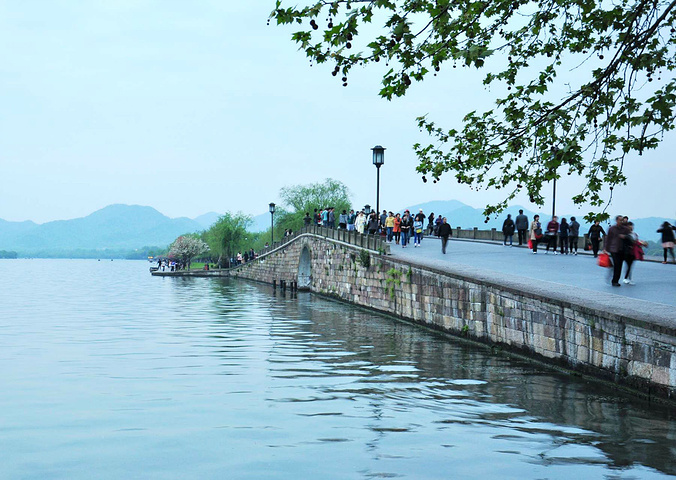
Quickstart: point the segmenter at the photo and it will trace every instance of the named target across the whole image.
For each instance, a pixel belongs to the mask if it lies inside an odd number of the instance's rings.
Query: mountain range
[[[115,204],[105,207],[85,217],[37,224],[31,221],[13,222],[0,219],[0,251],[13,251],[24,257],[60,256],[65,257],[78,256],[83,252],[132,250],[147,247],[157,247],[164,248],[182,234],[198,232],[207,229],[219,218],[220,214],[211,212],[192,219],[187,217],[169,218],[150,206]],[[493,228],[500,230],[507,213],[511,213],[514,219],[520,207],[531,220],[534,214],[539,213],[545,222],[549,219],[549,214],[544,212],[534,212],[519,206],[511,207],[503,214],[486,222],[481,209],[474,208],[456,200],[432,201],[401,208],[399,213],[407,209],[416,214],[421,208],[427,216],[431,213],[446,216],[453,227],[488,229]],[[646,240],[659,241],[659,235],[656,231],[665,219],[651,217],[633,220],[640,237]],[[270,214],[266,212],[253,217],[251,231],[266,231],[270,224]],[[586,232],[589,226],[582,221],[582,214],[576,216],[582,225],[581,232]]]

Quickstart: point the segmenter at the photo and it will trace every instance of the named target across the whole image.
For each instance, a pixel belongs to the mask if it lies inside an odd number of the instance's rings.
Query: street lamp
[[[275,203],[270,203],[269,206],[269,210],[271,214],[271,246],[274,242],[274,219],[275,207],[276,207]]]
[[[552,219],[555,215],[556,193],[556,171],[554,171],[553,186],[553,194],[552,215]],[[554,146],[551,150],[555,158],[559,156],[560,150],[558,147]]]
[[[373,152],[373,163],[377,169],[377,183],[376,206],[376,210],[377,214],[380,214],[379,203],[379,172],[380,168],[384,163],[384,154],[385,148],[379,145],[377,145],[371,149]]]
[[[364,206],[364,212],[367,216],[370,215],[371,211],[371,206],[367,204],[367,205]]]

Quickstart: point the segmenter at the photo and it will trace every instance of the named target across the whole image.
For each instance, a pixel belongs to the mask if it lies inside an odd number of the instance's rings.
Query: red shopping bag
[[[608,253],[602,253],[598,255],[598,265],[602,267],[607,268],[612,267],[612,262]]]
[[[532,239],[529,239],[527,245],[529,249],[532,249],[533,248]]]

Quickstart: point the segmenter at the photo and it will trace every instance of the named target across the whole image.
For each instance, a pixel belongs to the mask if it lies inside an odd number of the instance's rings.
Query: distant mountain
[[[149,246],[166,246],[182,234],[201,231],[205,228],[197,221],[187,218],[169,218],[151,207],[134,205],[118,205],[108,206],[85,217],[70,220],[54,221],[39,225],[32,222],[8,222],[0,219],[0,250],[9,250],[18,252],[20,256],[43,256],[55,251],[65,252],[82,250],[133,249]]]
[[[214,212],[209,212],[192,219],[196,222],[201,225],[203,229],[207,229],[211,227],[222,215],[218,213]]]

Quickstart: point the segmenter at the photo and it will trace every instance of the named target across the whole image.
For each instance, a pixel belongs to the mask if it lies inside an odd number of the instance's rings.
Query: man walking
[[[527,234],[529,227],[529,222],[528,217],[524,214],[522,209],[520,209],[515,221],[516,228],[518,233],[518,239],[519,245],[527,244]]]
[[[438,234],[441,238],[442,253],[446,255],[446,248],[449,238],[452,234],[452,230],[450,224],[447,223],[447,218],[443,217],[440,226],[439,224]]]
[[[625,223],[623,216],[619,215],[616,218],[616,224],[610,228],[606,237],[606,246],[604,246],[610,254],[613,261],[613,276],[611,282],[612,286],[619,287],[620,285],[619,280],[621,275],[623,260],[624,262],[624,238],[631,232]]]

